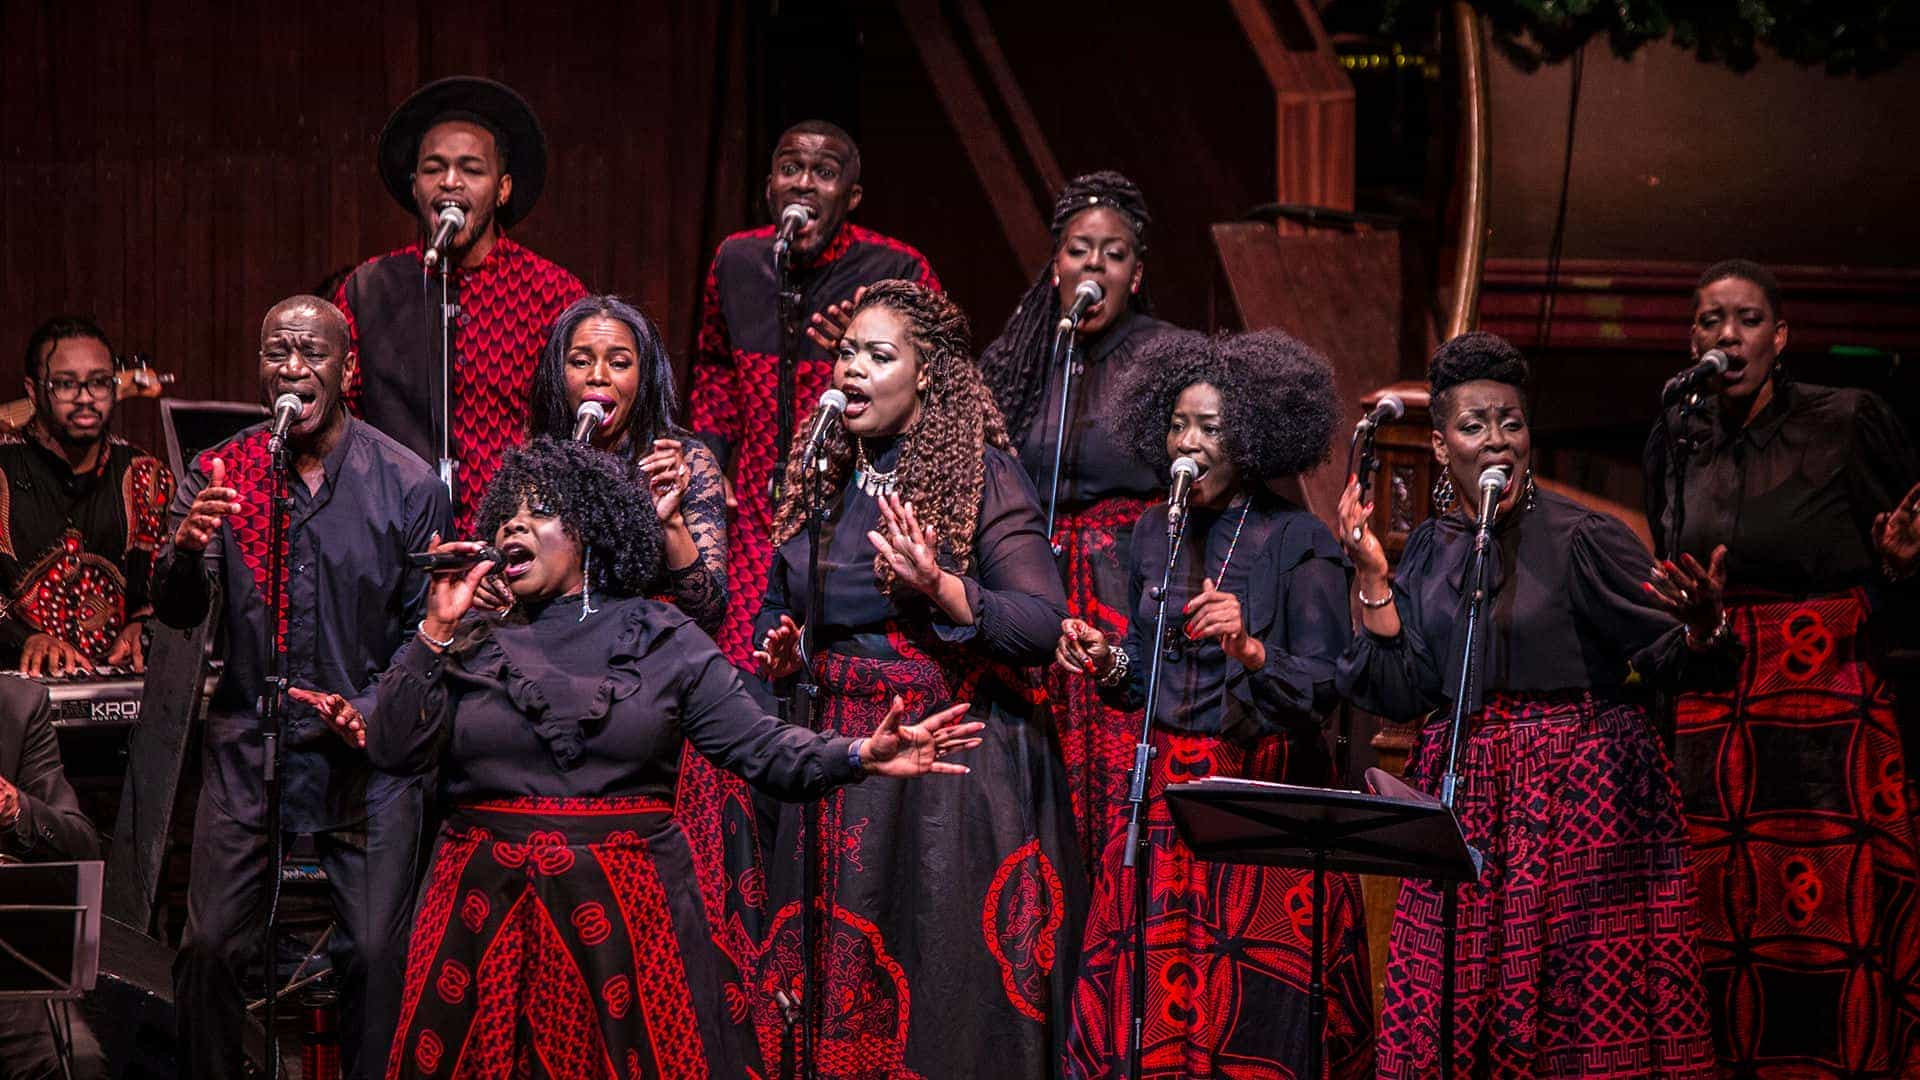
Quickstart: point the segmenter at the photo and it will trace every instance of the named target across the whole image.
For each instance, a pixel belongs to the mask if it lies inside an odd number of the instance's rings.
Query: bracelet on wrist
[[[1910,565],[1903,570],[1897,569],[1891,559],[1884,555],[1881,559],[1881,569],[1883,577],[1890,583],[1898,583],[1914,576],[1916,570],[1920,568],[1920,560]]]
[[[1692,626],[1688,625],[1685,630],[1685,639],[1688,646],[1700,651],[1706,651],[1723,643],[1731,634],[1729,613],[1723,608],[1721,612],[1719,622],[1711,633],[1704,637],[1697,636]]]
[[[454,640],[454,633],[450,632],[445,640],[435,639],[427,630],[423,619],[418,624],[416,629],[418,636],[426,643],[440,650],[450,648]]]
[[[1394,598],[1391,587],[1391,580],[1389,579],[1384,595],[1377,599],[1369,598],[1362,587],[1356,585],[1355,594],[1358,601],[1363,608],[1370,609],[1378,609],[1386,607],[1393,602]]]
[[[1116,647],[1112,649],[1113,663],[1106,673],[1098,676],[1096,680],[1097,684],[1104,687],[1117,687],[1125,682],[1130,672],[1132,661],[1125,648]]]
[[[863,739],[855,739],[849,745],[847,757],[848,763],[855,772],[865,772],[860,750]]]

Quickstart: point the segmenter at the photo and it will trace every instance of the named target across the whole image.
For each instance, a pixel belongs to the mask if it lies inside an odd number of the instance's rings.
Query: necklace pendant
[[[863,469],[857,473],[856,482],[862,491],[870,497],[878,499],[892,493],[896,486],[896,471],[881,472],[871,469]]]

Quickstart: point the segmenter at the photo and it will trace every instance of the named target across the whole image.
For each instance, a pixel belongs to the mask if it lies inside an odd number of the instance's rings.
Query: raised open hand
[[[242,505],[237,490],[227,486],[224,460],[216,457],[211,460],[208,472],[208,484],[199,491],[176,531],[174,542],[176,549],[192,552],[204,551],[227,517],[242,511]]]
[[[799,671],[803,661],[801,653],[801,630],[791,617],[783,614],[779,623],[768,631],[754,656],[766,677],[774,679],[786,678]]]
[[[970,771],[967,767],[943,759],[977,746],[983,741],[976,734],[985,728],[983,722],[951,723],[966,714],[969,704],[961,702],[926,717],[917,724],[903,725],[906,709],[903,698],[895,696],[888,712],[871,736],[861,742],[859,752],[862,765],[869,773],[899,778],[913,777],[933,773],[964,774]]]

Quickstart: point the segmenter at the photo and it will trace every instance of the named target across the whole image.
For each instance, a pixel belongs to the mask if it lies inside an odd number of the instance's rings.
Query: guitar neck
[[[0,404],[0,432],[18,430],[24,427],[34,414],[34,406],[31,399],[22,398],[17,400]]]

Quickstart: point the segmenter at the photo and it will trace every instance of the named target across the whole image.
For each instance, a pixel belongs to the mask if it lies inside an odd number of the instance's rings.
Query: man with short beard
[[[35,414],[22,431],[0,435],[0,662],[31,676],[89,674],[104,664],[144,671],[143,629],[150,611],[151,564],[175,485],[171,473],[159,460],[108,432],[116,400],[115,364],[110,343],[92,319],[64,315],[44,321],[28,340],[25,386]]]
[[[259,706],[274,662],[276,624],[286,643],[288,701],[280,729],[283,831],[313,834],[337,916],[328,947],[340,988],[343,1076],[364,1077],[382,1073],[398,1012],[413,892],[423,852],[420,832],[426,781],[373,772],[367,761],[360,713],[371,710],[376,678],[415,630],[423,610],[428,575],[410,566],[407,554],[426,549],[448,520],[448,496],[429,465],[398,442],[348,414],[341,397],[356,364],[343,315],[318,296],[294,296],[271,308],[261,328],[260,375],[264,402],[292,393],[303,405],[287,432],[290,506],[282,566],[282,607],[277,619],[268,611],[272,492],[271,425],[257,424],[196,458],[174,502],[172,539],[156,573],[156,614],[171,627],[192,627],[206,617],[218,581],[229,640],[227,663],[208,708],[203,745],[203,784],[195,819],[186,932],[174,972],[183,1077],[242,1076],[243,983],[258,971],[268,855]]]
[[[332,299],[346,315],[362,368],[346,394],[352,411],[433,464],[442,454],[441,278],[425,269],[425,250],[446,207],[456,206],[466,218],[445,251],[448,302],[459,309],[451,333],[451,431],[447,434],[458,535],[468,536],[475,508],[504,451],[524,438],[531,382],[540,349],[553,319],[587,290],[575,276],[517,243],[503,230],[525,219],[543,188],[547,161],[545,137],[531,108],[515,91],[499,83],[474,77],[452,77],[431,83],[411,95],[391,116],[378,141],[377,166],[390,195],[414,217],[418,234],[412,244],[358,266]]]

